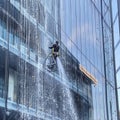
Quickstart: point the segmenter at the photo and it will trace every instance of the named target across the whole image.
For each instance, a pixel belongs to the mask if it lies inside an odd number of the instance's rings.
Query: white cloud
[[[77,39],[81,38],[79,39],[84,40],[85,40],[85,39],[89,41],[89,43],[94,44],[96,37],[96,35],[95,30],[93,33],[92,28],[94,26],[89,25],[91,24],[86,23],[81,26],[80,25],[78,26],[76,27],[78,28],[74,27],[74,29],[72,31],[71,37],[69,37],[73,39],[72,40],[75,44],[77,41]],[[67,48],[72,47],[72,43],[71,40],[67,40],[67,47],[69,47]]]

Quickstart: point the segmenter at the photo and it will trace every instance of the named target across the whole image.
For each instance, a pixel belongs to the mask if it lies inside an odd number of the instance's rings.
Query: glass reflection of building
[[[111,120],[109,119],[117,120],[117,113],[115,92],[114,67],[112,41],[111,12],[109,0],[101,0],[96,1],[90,0],[36,0],[36,2],[33,0],[1,0],[0,3],[0,107],[0,119],[7,120],[26,119],[34,120],[38,119],[43,120]],[[48,47],[52,45],[56,40],[60,40],[60,60],[64,67],[67,78],[65,82],[62,75],[58,74],[58,71],[52,72],[45,71],[43,64],[49,53]],[[98,81],[97,85],[93,85],[93,77]],[[80,70],[80,65],[84,68],[86,72]]]
[[[117,0],[113,0],[112,3],[112,14],[113,24],[113,28],[114,42],[114,49],[115,57],[116,75],[117,84],[118,98],[118,104],[119,102],[118,106],[119,108],[118,108],[120,112],[120,82],[119,83],[120,75],[120,61],[119,63],[120,59],[120,53],[119,55],[120,47],[120,1],[119,0],[115,1]],[[120,118],[120,113],[119,115],[119,120]]]

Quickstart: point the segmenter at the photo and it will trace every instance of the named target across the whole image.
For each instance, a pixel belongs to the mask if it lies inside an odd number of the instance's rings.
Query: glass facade
[[[0,3],[0,115],[0,120],[14,120],[18,119],[23,120],[118,120],[116,103],[114,63],[113,59],[114,57],[112,40],[113,38],[111,12],[111,0],[37,0],[1,0]],[[57,64],[53,71],[49,71],[46,69],[50,51],[49,48],[58,39],[60,46],[60,55],[57,60]],[[83,70],[80,66],[82,66]]]
[[[114,48],[115,60],[116,74],[117,87],[116,87],[118,94],[117,92],[118,98],[118,108],[120,112],[120,81],[119,83],[120,75],[120,66],[119,59],[120,61],[120,56],[118,52],[119,50],[120,52],[120,22],[119,24],[120,20],[120,1],[119,0],[115,1],[117,0],[112,0],[112,12],[113,16],[112,14],[113,18],[112,17],[113,21],[113,27],[114,41]],[[119,115],[119,120],[120,118],[120,113]]]

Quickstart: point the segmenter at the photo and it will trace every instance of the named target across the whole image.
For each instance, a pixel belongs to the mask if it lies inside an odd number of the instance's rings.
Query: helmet
[[[56,41],[56,45],[57,44],[60,42]]]

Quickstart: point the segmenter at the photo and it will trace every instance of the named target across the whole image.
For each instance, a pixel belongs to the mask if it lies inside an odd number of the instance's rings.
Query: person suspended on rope
[[[57,40],[55,44],[54,44],[50,47],[48,48],[51,49],[52,49],[52,54],[55,60],[56,60],[56,59],[59,55],[59,42]]]
[[[55,66],[57,62],[56,58],[59,56],[59,42],[57,40],[55,44],[54,44],[50,47],[48,48],[51,49],[52,53],[52,54],[49,60],[51,60],[49,62],[51,63],[47,65],[49,69],[53,69]]]

